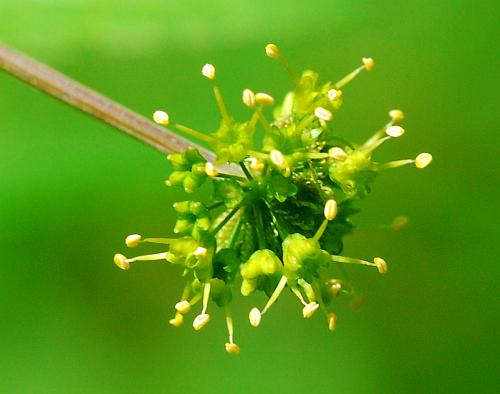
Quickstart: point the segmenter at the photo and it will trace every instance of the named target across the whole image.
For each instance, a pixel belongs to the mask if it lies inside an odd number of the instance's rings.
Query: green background
[[[411,157],[422,151],[432,152],[435,160],[426,171],[404,168],[381,175],[357,222],[382,224],[403,213],[411,218],[411,226],[399,233],[360,231],[347,240],[346,254],[360,257],[385,256],[391,269],[384,277],[371,270],[353,267],[350,272],[366,301],[360,310],[338,302],[338,330],[331,334],[319,316],[305,322],[297,304],[288,293],[257,330],[250,328],[246,317],[251,305],[262,305],[263,298],[236,299],[236,339],[243,351],[238,358],[226,356],[223,346],[226,338],[222,312],[213,308],[213,321],[199,333],[186,324],[178,330],[167,324],[183,285],[177,268],[159,262],[135,266],[128,272],[119,271],[112,263],[113,253],[124,250],[123,239],[126,234],[172,235],[172,203],[180,194],[163,186],[169,169],[163,155],[0,72],[0,239],[3,253],[0,268],[0,392],[7,393],[285,393],[351,393],[498,392],[498,276],[498,182],[498,18],[495,1],[362,1],[344,0],[286,1],[0,0],[0,41],[21,49],[145,115],[163,107],[181,122],[209,131],[219,123],[211,92],[200,74],[201,64],[214,62],[228,105],[237,117],[249,114],[239,101],[242,88],[249,87],[280,97],[290,88],[286,74],[262,53],[265,43],[277,42],[297,69],[313,68],[326,79],[337,79],[358,65],[362,56],[373,56],[378,63],[373,73],[366,73],[346,89],[345,103],[336,120],[337,130],[348,138],[360,142],[386,121],[388,109],[404,108],[406,135],[378,152],[380,161]]]

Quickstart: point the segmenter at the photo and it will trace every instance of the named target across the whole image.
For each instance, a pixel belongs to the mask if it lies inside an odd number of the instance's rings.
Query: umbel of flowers
[[[265,47],[267,56],[281,63],[293,81],[293,88],[278,106],[269,94],[245,89],[242,93],[242,102],[250,111],[249,120],[238,122],[228,111],[217,83],[215,66],[209,64],[203,65],[202,74],[210,83],[221,115],[220,125],[214,132],[204,133],[171,121],[166,111],[155,111],[153,120],[162,125],[170,125],[183,133],[202,141],[216,153],[216,163],[209,162],[193,147],[184,152],[168,155],[173,170],[165,183],[169,186],[182,188],[188,195],[208,181],[212,186],[211,200],[205,201],[184,200],[173,204],[178,218],[174,228],[175,238],[145,238],[135,233],[126,238],[126,246],[133,248],[143,243],[153,243],[166,246],[163,252],[130,258],[117,253],[113,260],[119,268],[126,270],[135,262],[158,260],[181,266],[185,284],[170,324],[178,328],[197,304],[202,303],[191,322],[194,330],[200,330],[210,321],[209,304],[214,303],[225,311],[228,334],[225,350],[232,355],[241,351],[235,342],[231,309],[233,292],[238,291],[244,296],[263,291],[269,298],[264,307],[254,307],[249,313],[250,324],[255,327],[260,326],[262,318],[285,290],[289,289],[301,304],[304,318],[311,318],[318,310],[323,313],[329,330],[335,330],[337,318],[331,302],[341,294],[352,294],[353,290],[344,278],[332,276],[328,269],[337,264],[355,264],[375,267],[380,273],[387,273],[387,263],[380,256],[368,261],[341,255],[343,237],[354,230],[350,217],[359,210],[353,205],[368,194],[377,175],[386,170],[410,164],[422,169],[432,161],[430,153],[420,153],[416,158],[380,163],[374,160],[374,153],[384,143],[402,136],[405,131],[399,124],[405,118],[401,110],[389,111],[389,122],[362,144],[355,144],[338,135],[331,124],[342,103],[344,88],[359,74],[374,69],[374,60],[364,57],[360,66],[336,83],[319,81],[318,73],[308,70],[297,76],[276,45],[270,44]],[[405,225],[405,218],[398,218],[391,226],[396,229]],[[272,120],[265,112],[272,107]]]

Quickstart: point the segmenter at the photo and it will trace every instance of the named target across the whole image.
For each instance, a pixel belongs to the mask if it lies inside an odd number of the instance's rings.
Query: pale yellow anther
[[[371,58],[362,58],[362,61],[366,70],[369,71],[370,71],[374,68],[375,64],[374,60]]]
[[[335,160],[344,161],[347,159],[348,155],[342,148],[338,147],[333,147],[329,149],[328,153],[329,157]]]
[[[284,168],[286,164],[286,161],[284,155],[278,150],[272,150],[270,153],[270,159],[273,164],[279,168]]]
[[[214,165],[210,162],[207,162],[205,165],[205,171],[206,175],[210,177],[214,177],[218,175],[218,172]]]
[[[254,308],[250,311],[249,315],[249,319],[250,323],[253,327],[258,327],[260,324],[262,316],[260,311],[258,308]]]
[[[255,171],[262,171],[265,167],[264,163],[260,160],[254,157],[251,157],[250,160],[250,168]]]
[[[195,251],[193,253],[194,256],[199,257],[205,257],[207,254],[208,250],[206,248],[199,246],[201,247],[197,247]]]
[[[274,104],[274,98],[268,94],[260,92],[255,94],[255,101],[263,105],[270,105]]]
[[[403,120],[404,119],[404,115],[403,111],[395,109],[389,112],[389,115],[394,122],[399,122]]]
[[[120,254],[115,254],[114,257],[114,262],[116,266],[123,270],[127,270],[130,268],[130,264],[128,260],[124,255]]]
[[[226,343],[225,346],[226,352],[229,354],[233,355],[237,355],[240,353],[240,349],[239,346],[233,343]]]
[[[332,295],[336,297],[337,296],[339,295],[342,288],[342,285],[340,281],[334,279],[329,282],[329,290]]]
[[[335,89],[331,89],[327,92],[327,96],[330,101],[334,101],[340,99],[342,96],[342,91],[340,90]]]
[[[336,201],[332,199],[329,199],[325,204],[324,211],[324,215],[326,219],[330,221],[334,219],[337,215],[338,211],[338,205]]]
[[[405,131],[401,126],[393,125],[395,126],[391,126],[386,129],[386,134],[391,137],[396,138],[397,138],[403,135]]]
[[[335,313],[331,312],[327,314],[328,328],[330,331],[334,331],[336,328],[337,321],[337,317]]]
[[[256,99],[255,94],[252,90],[248,89],[244,89],[242,95],[242,100],[245,106],[246,106],[249,108],[253,108],[255,107]]]
[[[165,126],[169,124],[169,114],[164,111],[158,110],[153,113],[153,120],[158,124],[163,125]]]
[[[431,163],[433,158],[431,154],[427,153],[422,153],[418,155],[415,160],[415,166],[420,169],[422,169],[426,167]]]
[[[179,313],[183,315],[187,314],[190,310],[191,308],[191,304],[186,299],[175,304],[175,308]]]
[[[175,317],[169,320],[169,324],[170,324],[175,327],[177,327],[181,326],[184,320],[183,315],[180,313],[176,313]]]
[[[216,71],[214,66],[211,64],[205,64],[202,68],[202,75],[206,77],[206,78],[210,80],[214,80]]]
[[[310,302],[310,303],[304,306],[302,313],[303,313],[303,317],[308,319],[309,318],[313,316],[316,311],[319,307],[319,304],[315,302]]]
[[[395,218],[391,224],[391,228],[395,230],[399,230],[403,229],[407,225],[409,221],[408,217],[404,216],[399,216]]]
[[[373,260],[377,268],[380,273],[387,273],[388,269],[388,268],[387,264],[385,260],[379,257],[375,257],[374,260]]]
[[[326,121],[327,121],[331,120],[333,115],[332,114],[330,111],[322,107],[317,107],[314,111],[315,116],[319,119]]]
[[[132,248],[137,247],[141,241],[142,239],[141,235],[137,234],[132,234],[128,236],[127,236],[125,240],[125,243],[127,247]]]
[[[270,43],[272,44],[267,44],[265,48],[266,54],[269,57],[273,59],[280,59],[281,55],[280,51],[277,45]]]
[[[205,313],[203,313],[195,317],[193,324],[193,328],[198,331],[199,330],[205,326],[210,320],[210,315]]]

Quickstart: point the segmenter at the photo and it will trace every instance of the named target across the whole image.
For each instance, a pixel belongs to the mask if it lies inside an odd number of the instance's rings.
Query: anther
[[[277,150],[273,150],[270,152],[270,156],[271,162],[279,168],[284,168],[286,164],[285,158],[281,151]]]
[[[334,101],[340,99],[342,95],[342,91],[340,90],[335,89],[331,89],[327,92],[327,96],[330,101]]]
[[[255,100],[256,102],[266,106],[266,105],[270,105],[274,104],[274,98],[268,94],[260,92],[255,94]]]
[[[226,352],[229,354],[233,355],[237,355],[240,353],[240,349],[239,346],[233,343],[226,343],[225,346]]]
[[[314,112],[315,116],[320,119],[326,121],[327,121],[331,120],[333,115],[332,114],[330,111],[322,107],[317,107]]]
[[[184,300],[175,304],[175,308],[179,313],[183,315],[187,314],[190,310],[191,309],[191,305],[189,301],[185,300]]]
[[[324,212],[325,219],[329,221],[333,220],[337,215],[338,211],[338,206],[336,201],[332,199],[330,199],[325,203]]]
[[[202,68],[202,75],[206,77],[206,78],[210,80],[214,80],[215,78],[215,71],[216,73],[215,67],[211,64],[205,64]]]
[[[210,177],[214,177],[218,175],[218,172],[214,165],[210,162],[207,162],[205,165],[205,171],[206,175]]]
[[[338,147],[333,147],[329,149],[328,153],[329,157],[335,160],[344,161],[347,159],[348,155],[342,148]]]
[[[158,110],[153,113],[153,120],[157,123],[165,126],[169,124],[169,115],[164,111]]]
[[[130,268],[130,264],[128,260],[124,255],[120,254],[115,254],[114,257],[114,262],[116,266],[123,270],[127,270]]]
[[[371,58],[362,58],[362,61],[366,70],[369,71],[370,71],[374,68],[375,64],[374,60]]]
[[[193,253],[193,255],[197,257],[205,257],[207,254],[208,250],[206,248],[199,246]]]
[[[253,91],[249,89],[244,89],[242,95],[242,100],[245,106],[246,106],[249,108],[253,108],[255,107],[256,99],[255,95]]]
[[[397,138],[403,135],[405,131],[401,126],[398,126],[397,125],[393,126],[387,127],[386,132],[387,135],[394,138]]]
[[[210,315],[205,313],[202,313],[195,318],[193,322],[193,328],[197,331],[204,327],[210,320]]]
[[[377,268],[380,273],[387,273],[388,269],[388,268],[387,264],[385,260],[379,257],[375,257],[374,260],[373,260]]]
[[[170,324],[175,327],[179,327],[183,323],[184,319],[182,314],[177,312],[174,318],[169,320],[169,324]]]
[[[415,166],[420,169],[422,169],[426,167],[431,163],[433,158],[431,154],[427,153],[422,153],[418,155],[415,160]]]
[[[393,122],[399,122],[403,120],[404,119],[404,115],[403,111],[395,109],[389,112],[389,116],[390,116]]]
[[[253,327],[257,327],[260,325],[261,319],[261,313],[258,308],[254,308],[250,311],[249,315],[249,319],[250,323]]]
[[[134,234],[127,236],[125,240],[126,246],[130,248],[133,248],[138,246],[142,239],[141,235],[137,234]]]
[[[266,45],[265,49],[266,53],[267,56],[273,59],[277,59],[276,60],[280,59],[281,55],[279,48],[278,49],[277,45],[271,43],[271,44]]]
[[[316,311],[319,307],[319,304],[313,301],[304,306],[302,313],[303,313],[303,317],[308,319],[309,318],[313,316]]]
[[[336,329],[337,317],[335,313],[331,312],[327,314],[328,328],[330,331],[334,331]]]

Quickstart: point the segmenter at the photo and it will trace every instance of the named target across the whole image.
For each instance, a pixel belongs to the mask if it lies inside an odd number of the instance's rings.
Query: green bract
[[[307,70],[297,77],[274,43],[265,47],[268,56],[281,62],[290,74],[294,85],[281,104],[274,109],[272,121],[266,114],[266,107],[275,104],[272,96],[244,89],[243,102],[251,111],[248,121],[238,122],[229,114],[216,81],[215,68],[207,63],[201,72],[211,83],[222,118],[219,129],[212,133],[204,133],[176,123],[174,127],[208,144],[217,156],[215,163],[209,162],[193,147],[182,153],[175,153],[167,156],[173,168],[166,185],[182,187],[186,193],[191,193],[208,181],[212,185],[209,199],[179,201],[173,205],[178,217],[173,231],[182,238],[143,238],[135,233],[127,238],[127,246],[134,247],[143,242],[169,245],[166,252],[129,258],[120,254],[115,256],[115,262],[121,269],[128,269],[133,262],[148,260],[164,260],[184,267],[183,273],[186,283],[171,324],[178,327],[194,305],[201,301],[202,309],[192,323],[197,331],[209,322],[208,306],[211,300],[225,310],[229,339],[225,349],[232,354],[240,353],[234,341],[231,307],[234,291],[239,290],[245,297],[262,290],[269,298],[264,307],[251,309],[249,316],[250,323],[255,327],[285,289],[289,288],[303,306],[302,315],[309,319],[318,309],[324,313],[330,330],[335,328],[334,300],[340,293],[353,297],[353,290],[346,281],[330,272],[331,266],[338,264],[356,264],[376,267],[381,274],[387,272],[387,263],[380,257],[368,261],[342,256],[343,237],[356,229],[350,217],[358,212],[357,203],[368,195],[378,174],[384,170],[410,164],[422,169],[430,163],[432,156],[426,152],[411,159],[380,163],[373,160],[377,150],[384,142],[402,136],[405,130],[397,124],[404,118],[400,110],[391,110],[389,122],[362,144],[346,141],[331,125],[344,97],[343,88],[363,70],[371,70],[374,65],[372,58],[363,58],[363,64],[336,83],[329,82],[321,83],[317,73]],[[169,116],[162,111],[161,124],[168,122]],[[400,228],[405,221],[399,220],[393,228]],[[256,133],[256,127],[261,127],[262,132]]]

